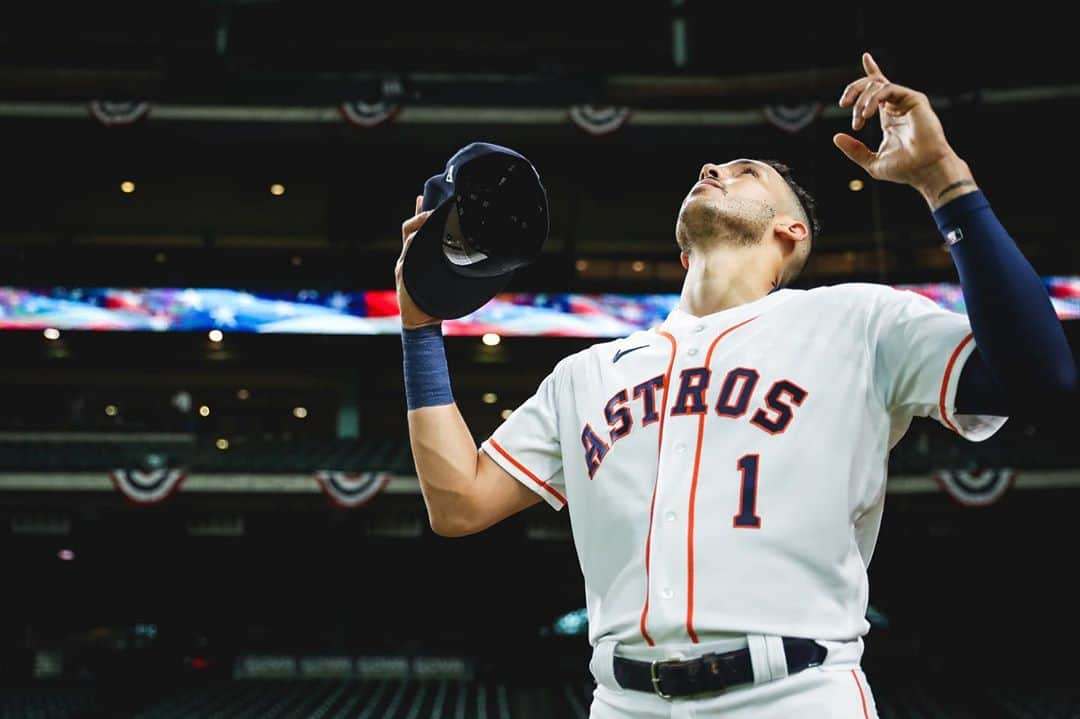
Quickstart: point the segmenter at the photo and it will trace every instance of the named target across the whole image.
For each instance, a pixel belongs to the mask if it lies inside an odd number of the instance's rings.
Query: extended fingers
[[[867,95],[859,112],[864,119],[869,119],[886,103],[893,104],[901,113],[909,110],[922,100],[928,101],[924,95],[910,88],[890,83],[886,83]]]
[[[897,86],[886,83],[866,93],[865,97],[860,98],[860,103],[856,105],[855,111],[864,122],[874,116],[877,112],[881,104],[887,101],[897,93],[894,92]]]
[[[406,241],[410,235],[418,230],[424,223],[430,215],[432,210],[421,212],[405,221],[402,225],[402,235],[403,241]]]
[[[852,103],[852,128],[856,130],[860,129],[864,126],[866,118],[864,111],[867,106],[868,99],[873,97],[884,87],[889,84],[877,81],[873,81],[865,85],[863,89],[858,96]]]
[[[400,284],[402,276],[403,264],[406,252],[411,242],[412,238],[430,215],[431,211],[422,212],[422,195],[417,195],[415,203],[415,215],[403,222],[402,227],[403,248],[401,254],[395,264],[395,275],[396,281]]]
[[[862,56],[862,60],[864,71],[869,75],[878,75],[884,78],[884,76],[878,65],[869,52],[864,52]]]
[[[876,80],[872,77],[863,77],[847,85],[841,96],[839,103],[840,107],[849,107],[854,101],[863,91],[868,84]]]
[[[840,107],[846,107],[852,104],[862,93],[870,83],[889,83],[887,79],[868,51],[867,52],[862,55],[862,65],[866,75],[848,84],[842,94],[839,103]]]

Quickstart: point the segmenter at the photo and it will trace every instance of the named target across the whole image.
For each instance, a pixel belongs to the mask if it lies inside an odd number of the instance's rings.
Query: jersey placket
[[[687,639],[686,626],[689,574],[687,559],[688,517],[687,513],[697,447],[699,416],[692,414],[671,414],[678,400],[678,389],[682,372],[703,366],[710,334],[705,323],[699,322],[685,329],[674,340],[675,350],[664,412],[664,427],[660,440],[655,501],[653,505],[648,609],[644,624],[650,638],[654,641],[663,638],[681,641]]]
[[[650,519],[651,531],[649,540],[653,554],[648,581],[648,598],[642,620],[643,635],[651,645],[656,636],[647,630],[650,625],[655,627],[657,633],[678,640],[686,638],[695,643],[699,640],[693,622],[695,595],[694,565],[696,496],[701,473],[701,455],[706,423],[710,416],[709,390],[714,353],[718,345],[730,333],[755,320],[755,316],[731,325],[715,336],[704,322],[697,322],[672,340],[675,352],[672,369],[667,379],[666,403],[663,409],[667,427],[661,432],[655,498]],[[700,394],[681,392],[684,373],[699,373],[701,378],[696,385],[691,378],[685,386],[697,388]]]

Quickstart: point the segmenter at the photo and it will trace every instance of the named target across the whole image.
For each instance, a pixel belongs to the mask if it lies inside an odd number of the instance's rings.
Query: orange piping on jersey
[[[961,352],[968,342],[973,339],[973,334],[969,333],[959,344],[953,352],[947,364],[942,382],[939,400],[939,409],[942,420],[948,428],[957,433],[960,433],[949,419],[946,409],[946,397],[951,373],[958,358]]]
[[[672,335],[664,331],[656,330],[658,334],[667,338],[671,344],[671,354],[668,367],[664,376],[658,434],[658,452],[657,466],[650,506],[649,522],[646,539],[645,556],[646,589],[645,594],[645,600],[640,619],[640,632],[649,646],[656,645],[647,631],[647,617],[649,606],[651,535],[657,488],[665,417],[667,413],[668,390],[677,348],[677,342]]]
[[[851,673],[855,681],[860,697],[863,711],[864,719],[869,719],[868,709],[864,692],[855,670],[851,670]]]
[[[698,643],[699,639],[693,627],[694,591],[694,517],[696,494],[704,432],[705,420],[709,413],[705,411],[699,418],[698,434],[693,469],[688,511],[688,551],[687,555],[688,579],[686,629],[692,643]],[[726,329],[715,338],[710,346],[705,359],[705,367],[711,367],[711,360],[714,349],[721,339],[733,331],[757,319],[755,316]]]
[[[492,438],[489,438],[488,442],[493,447],[518,469],[534,482],[556,498],[565,506],[567,502],[564,496],[548,483],[540,479],[512,456]]]

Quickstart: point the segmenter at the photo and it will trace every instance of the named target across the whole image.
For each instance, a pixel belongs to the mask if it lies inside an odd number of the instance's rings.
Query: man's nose
[[[712,178],[720,181],[720,173],[719,168],[717,165],[710,163],[706,163],[702,168],[699,175],[699,181],[708,178]]]

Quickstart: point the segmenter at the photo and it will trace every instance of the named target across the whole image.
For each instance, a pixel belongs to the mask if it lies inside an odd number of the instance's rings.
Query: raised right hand
[[[869,53],[863,53],[862,60],[865,75],[847,86],[840,99],[840,107],[852,107],[852,130],[859,131],[876,113],[880,118],[882,140],[876,152],[851,135],[839,133],[834,136],[834,144],[848,157],[875,179],[911,185],[922,193],[931,207],[935,208],[947,200],[977,189],[969,168],[947,142],[941,123],[925,94],[889,81]]]
[[[402,225],[403,248],[395,267],[396,289],[402,327],[406,329],[414,329],[427,325],[438,324],[441,320],[425,313],[415,304],[405,288],[403,277],[403,264],[406,252],[417,232],[430,215],[431,211],[421,211],[422,205],[422,196],[417,196],[414,216],[406,220]]]

